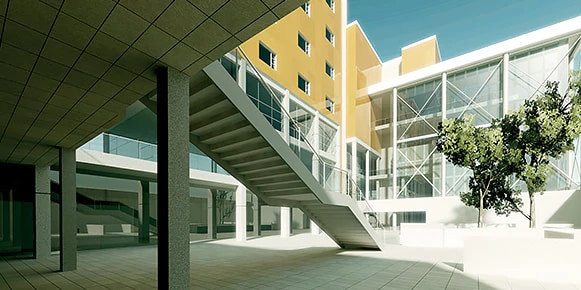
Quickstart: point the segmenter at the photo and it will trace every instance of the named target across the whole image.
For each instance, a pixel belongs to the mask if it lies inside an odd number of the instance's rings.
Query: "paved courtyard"
[[[540,280],[522,280],[509,277],[468,275],[462,272],[462,255],[459,249],[434,249],[408,248],[390,244],[386,252],[356,251],[343,251],[324,235],[298,234],[288,238],[273,236],[256,238],[243,242],[227,239],[209,242],[191,242],[191,289],[527,289],[581,289],[581,284],[548,282]],[[78,251],[78,271],[62,273],[57,272],[59,256],[55,255],[43,261],[9,259],[0,261],[0,289],[150,289],[156,287],[156,246],[151,246],[121,248]]]

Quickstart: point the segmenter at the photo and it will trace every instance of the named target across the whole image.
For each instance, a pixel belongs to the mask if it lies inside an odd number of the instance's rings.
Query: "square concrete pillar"
[[[150,185],[149,181],[140,180],[140,191],[138,195],[138,214],[139,222],[138,220],[139,228],[139,232],[138,234],[140,243],[150,243]]]
[[[59,178],[61,190],[59,216],[60,230],[60,271],[71,271],[77,269],[77,243],[76,236],[77,232],[76,205],[76,151],[72,149],[59,148]]]
[[[310,226],[311,232],[313,235],[319,235],[321,232],[319,227],[316,223],[311,220],[310,222]]]
[[[51,205],[50,174],[50,166],[45,166],[41,167],[37,166],[35,169],[35,249],[34,253],[36,259],[42,259],[51,256]]]
[[[207,223],[208,235],[208,239],[217,239],[217,221],[216,216],[217,212],[216,201],[216,194],[213,192],[216,190],[208,190],[207,207]]]
[[[254,196],[253,203],[253,232],[254,236],[261,236],[261,208],[260,199],[256,196]]]
[[[157,72],[157,116],[158,160],[157,165],[158,195],[158,289],[188,289],[190,272],[189,233],[189,118],[189,77],[175,70],[161,67]]]
[[[236,241],[245,241],[247,237],[246,232],[247,219],[246,204],[246,188],[241,184],[239,184],[236,189],[236,195],[235,199],[236,205]]]
[[[287,207],[281,207],[280,211],[281,229],[281,237],[290,237],[292,229],[292,215],[291,208]]]

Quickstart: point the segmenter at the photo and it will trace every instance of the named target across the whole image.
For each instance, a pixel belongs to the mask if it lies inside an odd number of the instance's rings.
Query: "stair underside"
[[[281,137],[279,133],[272,127],[219,63],[215,62],[209,66],[191,82],[190,95],[190,141],[203,152],[211,158],[268,204],[278,206],[287,206],[299,208],[343,248],[362,248],[379,249],[380,245],[374,237],[373,229],[369,225],[353,200],[345,196],[337,197],[326,196],[337,193],[326,192]],[[332,199],[343,201],[339,204],[329,204]]]

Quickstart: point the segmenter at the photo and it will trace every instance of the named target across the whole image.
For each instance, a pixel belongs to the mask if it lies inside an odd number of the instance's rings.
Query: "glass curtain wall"
[[[372,100],[375,112],[378,119],[375,124],[382,146],[382,160],[378,165],[374,179],[381,177],[378,187],[385,189],[388,198],[410,198],[421,197],[454,196],[468,189],[467,183],[470,172],[466,169],[454,166],[448,162],[442,163],[442,155],[436,152],[435,145],[438,124],[444,118],[455,118],[467,115],[474,115],[476,126],[488,126],[493,119],[502,117],[504,111],[510,112],[517,109],[527,99],[534,97],[543,92],[547,81],[559,81],[562,94],[567,89],[569,70],[575,68],[575,63],[581,63],[581,57],[577,51],[571,51],[571,45],[575,41],[561,40],[509,54],[508,63],[504,63],[502,55],[458,70],[446,72],[446,83],[442,85],[442,76],[397,88],[396,105],[396,142],[393,142],[393,90],[383,93]],[[557,190],[578,188],[581,178],[579,146],[574,150],[558,160],[551,160],[555,173],[549,179],[545,190]],[[393,147],[396,147],[396,171],[393,170]],[[515,181],[514,185],[524,191],[527,187]],[[503,95],[507,95],[507,108],[503,108]],[[392,183],[394,172],[396,176],[395,193]],[[503,80],[508,82],[508,88],[503,88]],[[381,175],[381,168],[385,168],[386,175]],[[445,105],[442,97],[445,88]],[[508,71],[508,75],[503,75],[503,71]],[[443,184],[445,192],[441,192]]]
[[[397,179],[396,198],[403,198],[428,197],[440,196],[441,170],[441,155],[435,149],[435,136],[438,124],[442,118],[442,84],[440,79],[436,79],[398,90],[397,99]]]

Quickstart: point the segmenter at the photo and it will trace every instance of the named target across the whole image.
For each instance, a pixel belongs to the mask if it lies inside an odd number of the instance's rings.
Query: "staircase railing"
[[[236,68],[238,68],[238,61],[243,58],[250,66],[257,77],[261,85],[268,91],[269,97],[277,103],[284,118],[282,124],[281,132],[295,138],[293,139],[289,138],[289,145],[301,160],[312,172],[315,165],[318,166],[318,177],[315,172],[315,177],[323,188],[329,191],[347,195],[358,201],[363,201],[369,210],[368,215],[369,220],[371,216],[375,217],[375,223],[370,222],[371,225],[377,228],[384,228],[379,220],[378,215],[374,210],[364,194],[352,177],[350,172],[335,166],[323,158],[311,143],[305,134],[300,123],[293,118],[291,113],[286,110],[282,102],[269,84],[265,80],[261,73],[252,62],[241,47],[238,47],[236,51]],[[288,119],[289,128],[283,128]],[[236,79],[235,73],[230,72],[231,76]],[[309,151],[303,153],[303,147]],[[239,56],[238,52],[242,53]]]

